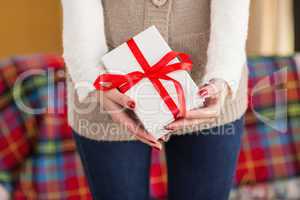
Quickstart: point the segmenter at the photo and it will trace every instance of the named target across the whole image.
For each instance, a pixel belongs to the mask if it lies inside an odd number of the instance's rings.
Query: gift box
[[[105,91],[116,88],[130,97],[135,101],[136,105],[134,112],[142,123],[145,129],[157,139],[170,132],[164,127],[173,121],[184,115],[185,111],[203,106],[203,99],[197,94],[198,88],[187,71],[191,70],[192,62],[187,54],[172,51],[169,46],[155,26],[151,26],[103,56],[102,60],[105,68],[108,73],[100,75],[97,79],[94,85],[97,89]]]

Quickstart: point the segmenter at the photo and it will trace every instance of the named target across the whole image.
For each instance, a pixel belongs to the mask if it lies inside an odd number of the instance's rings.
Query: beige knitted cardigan
[[[185,52],[191,55],[194,64],[191,75],[196,84],[200,84],[205,74],[205,68],[207,60],[207,50],[209,42],[210,32],[210,0],[149,0],[141,1],[137,0],[123,1],[118,5],[117,1],[111,0],[103,0],[106,40],[109,50],[121,44],[131,37],[152,25],[155,25],[173,50]],[[95,140],[118,141],[122,141],[137,140],[134,136],[123,127],[112,121],[110,115],[101,109],[98,96],[93,94],[98,91],[91,92],[89,96],[82,102],[80,102],[74,88],[74,84],[69,74],[67,75],[68,107],[68,121],[70,125],[78,134]],[[248,71],[244,65],[242,72],[241,80],[239,81],[235,98],[227,98],[220,116],[214,123],[188,128],[172,133],[180,135],[194,132],[200,130],[222,125],[233,121],[241,117],[244,113],[247,107],[247,79]],[[129,112],[130,116],[134,116]]]

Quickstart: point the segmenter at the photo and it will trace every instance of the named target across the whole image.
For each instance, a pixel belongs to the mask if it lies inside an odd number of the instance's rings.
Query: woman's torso
[[[206,52],[209,40],[210,26],[210,0],[128,0],[102,0],[104,9],[105,16],[106,36],[108,45],[111,49],[126,41],[131,37],[142,31],[151,25],[155,25],[168,43],[172,49],[190,54],[192,57],[194,64],[192,74],[192,76],[197,83],[199,83],[203,73],[204,66],[206,62]]]
[[[191,75],[196,84],[200,84],[202,76],[205,72],[205,68],[210,31],[210,0],[102,0],[104,11],[106,40],[110,50],[126,41],[133,36],[150,26],[155,25],[173,50],[187,53],[191,55],[193,62],[193,68]],[[70,125],[80,134],[96,140],[131,140],[135,138],[132,135],[115,123],[113,123],[110,117],[107,113],[99,112],[99,102],[90,99],[85,103],[79,103],[74,91],[74,87],[68,77],[68,96],[69,112],[68,117]],[[230,122],[239,118],[246,109],[247,78],[247,71],[244,70],[238,93],[239,97],[234,101],[228,101],[225,104],[224,112],[219,119],[217,124],[211,126],[219,125]],[[74,109],[74,107],[89,107],[90,113],[81,113],[79,109]],[[185,132],[178,132],[179,135]]]

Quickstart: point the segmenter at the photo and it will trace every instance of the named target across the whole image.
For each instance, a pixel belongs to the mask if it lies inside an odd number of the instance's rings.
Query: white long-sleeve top
[[[101,0],[62,0],[63,12],[63,35],[64,57],[68,70],[73,81],[80,101],[84,100],[90,92],[94,90],[93,82],[101,72],[101,59],[108,49],[105,38],[104,23],[103,8]],[[250,0],[211,0],[211,26],[210,39],[207,52],[207,60],[206,73],[203,79],[203,84],[212,79],[222,79],[226,81],[230,88],[233,99],[234,98],[241,76],[242,69],[246,61],[245,45],[247,36],[249,9]]]

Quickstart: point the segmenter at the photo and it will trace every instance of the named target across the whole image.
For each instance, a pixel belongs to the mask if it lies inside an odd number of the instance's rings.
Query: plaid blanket
[[[295,176],[300,174],[300,89],[299,74],[295,60],[291,57],[271,57],[267,58],[255,58],[249,59],[249,68],[250,72],[249,83],[249,108],[246,114],[246,133],[243,140],[237,171],[236,184],[253,183],[276,180]]]
[[[29,57],[17,57],[0,62],[0,181],[13,195],[13,199],[72,199],[92,199],[90,195],[73,139],[66,120],[65,93],[63,59],[54,55],[36,55]],[[245,184],[269,181],[292,177],[300,174],[300,103],[299,75],[293,58],[266,57],[249,59],[250,78],[249,83],[249,109],[246,114],[246,133],[244,137],[235,180],[236,186]],[[167,176],[164,155],[154,151],[152,155],[151,178],[151,196],[158,198],[166,197]]]
[[[1,129],[0,138],[0,180],[5,186],[12,193],[13,199],[19,200],[28,199],[33,200],[37,199],[42,200],[55,200],[72,199],[77,200],[81,199],[86,200],[92,199],[90,194],[80,161],[76,151],[74,142],[72,138],[71,129],[67,126],[66,115],[63,59],[59,57],[51,55],[37,55],[30,57],[16,57],[0,63],[0,125]]]

